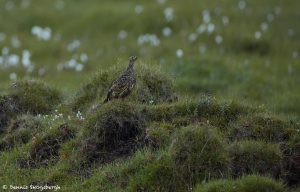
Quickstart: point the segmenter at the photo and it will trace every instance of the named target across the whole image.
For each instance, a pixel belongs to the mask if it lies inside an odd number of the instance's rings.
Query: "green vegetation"
[[[290,1],[285,3],[274,0],[266,1],[205,1],[186,0],[183,7],[181,1],[143,1],[103,0],[100,5],[97,0],[79,1],[64,0],[50,1],[30,1],[0,0],[0,186],[59,185],[62,191],[149,191],[240,192],[298,191],[300,187],[300,108],[298,82],[300,43],[298,1]],[[135,53],[139,58],[135,66],[137,85],[128,98],[103,103],[110,83],[126,68],[128,56]]]
[[[265,192],[269,191],[280,192],[284,191],[284,185],[281,183],[269,178],[255,175],[250,175],[241,178],[237,180],[221,180],[213,181],[203,185],[199,185],[196,189],[195,191],[198,192],[214,192],[218,191],[229,192],[237,192],[241,191],[246,192]]]

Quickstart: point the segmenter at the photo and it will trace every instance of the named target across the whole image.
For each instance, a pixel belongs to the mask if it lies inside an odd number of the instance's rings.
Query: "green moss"
[[[10,97],[14,100],[16,104],[21,111],[21,112],[26,113],[28,112],[34,114],[45,114],[49,113],[62,101],[62,97],[59,91],[50,87],[44,83],[34,80],[24,80],[22,81],[17,81],[15,87],[11,88],[9,96]]]
[[[233,176],[241,176],[245,174],[257,173],[269,175],[275,177],[275,178],[279,176],[281,172],[281,152],[278,144],[272,144],[261,141],[239,141],[241,142],[236,142],[230,145],[229,151],[231,159],[231,169]]]
[[[218,191],[227,192],[281,192],[285,191],[284,186],[281,182],[276,181],[270,178],[256,175],[248,175],[236,180],[230,180],[228,179],[212,181],[205,184],[201,184],[196,187],[195,192],[220,192]]]
[[[180,178],[185,181],[187,185],[193,186],[196,181],[208,180],[213,178],[217,178],[224,177],[228,172],[229,158],[227,150],[227,145],[224,138],[218,129],[204,124],[196,124],[198,125],[193,125],[183,128],[177,132],[172,140],[172,143],[170,147],[170,153],[172,158],[175,162],[177,173]]]

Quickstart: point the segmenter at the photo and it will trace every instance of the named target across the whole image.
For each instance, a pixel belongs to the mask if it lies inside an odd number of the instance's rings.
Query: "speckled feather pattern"
[[[129,65],[127,69],[114,81],[113,82],[109,89],[107,96],[104,102],[104,103],[109,101],[113,99],[122,98],[124,98],[128,96],[132,91],[136,83],[136,78],[133,66],[134,66],[134,61],[136,60],[136,56],[134,59],[130,58]]]

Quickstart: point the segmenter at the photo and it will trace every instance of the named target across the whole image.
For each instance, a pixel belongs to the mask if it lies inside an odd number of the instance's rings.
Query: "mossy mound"
[[[3,150],[8,150],[18,145],[25,144],[30,141],[30,139],[34,137],[34,135],[40,132],[46,127],[45,123],[38,118],[31,115],[23,115],[19,116],[8,125],[7,129],[4,136],[0,141],[0,151]]]
[[[144,109],[147,114],[147,119],[154,121],[163,121],[172,122],[172,124],[182,125],[186,125],[190,124],[194,122],[208,122],[213,125],[222,128],[226,128],[232,121],[235,122],[238,117],[249,113],[255,110],[245,106],[239,105],[233,102],[225,103],[218,103],[215,99],[211,97],[204,96],[194,101],[182,101],[176,102],[169,104],[165,104],[148,106]]]
[[[273,142],[277,142],[288,141],[294,134],[298,134],[297,131],[298,126],[296,123],[283,121],[280,119],[273,117],[267,117],[252,115],[253,116],[247,115],[249,116],[241,116],[234,124],[229,132],[230,137],[234,139],[234,140],[247,139],[263,140],[269,142],[269,141]]]
[[[59,161],[59,150],[62,144],[63,143],[70,139],[74,137],[74,131],[66,124],[62,124],[52,134],[44,136],[45,137],[37,137],[32,140],[32,145],[27,156],[27,157],[19,159],[18,163],[21,168],[37,168],[43,166],[47,166],[51,164],[53,164]]]
[[[217,128],[208,125],[202,124],[197,125],[185,127],[178,131],[173,139],[170,149],[171,156],[174,160],[178,171],[186,183],[191,182],[192,185],[193,182],[223,177],[228,174],[228,169],[229,159],[227,145],[225,139]]]
[[[227,179],[212,181],[205,184],[201,184],[196,187],[195,192],[248,192],[281,192],[285,191],[284,186],[281,182],[276,181],[270,178],[257,175],[248,175],[236,180],[231,180]]]
[[[146,165],[133,176],[130,179],[127,189],[129,191],[179,191],[184,190],[184,186],[182,185],[182,181],[178,180],[179,177],[177,176],[174,164],[171,158],[166,152],[162,152],[163,155],[156,157],[156,159],[150,163]]]
[[[137,106],[119,101],[112,101],[100,107],[94,114],[90,114],[90,116],[87,120],[86,124],[79,142],[78,143],[79,150],[77,157],[81,164],[90,165],[95,162],[102,164],[110,162],[120,157],[126,157],[143,145],[145,134],[145,120],[141,110]]]
[[[206,125],[200,125],[200,124],[181,128],[176,131],[172,137],[172,142],[169,148],[164,151],[160,151],[155,160],[151,162],[135,174],[130,181],[129,186],[129,191],[188,191],[198,182],[208,180],[215,178],[224,178],[228,173],[229,156],[228,155],[227,146],[221,133],[216,128]]]
[[[34,114],[47,114],[51,112],[62,100],[62,97],[59,91],[49,86],[42,82],[34,80],[25,80],[21,81],[17,81],[11,89],[8,95],[14,102],[16,106],[22,113],[26,113],[28,112]]]
[[[159,72],[158,70],[154,71],[149,69],[144,65],[135,65],[136,69],[137,83],[135,88],[131,95],[128,98],[129,100],[140,103],[155,104],[163,102],[171,102],[177,100],[177,96],[176,96],[172,81],[164,75]],[[113,68],[109,70],[102,70],[95,74],[91,81],[84,85],[81,89],[76,95],[74,99],[71,104],[73,111],[84,111],[87,107],[91,107],[92,104],[96,104],[103,103],[109,88],[111,84],[122,72],[127,67],[123,66],[125,68]]]
[[[275,178],[279,176],[281,171],[281,152],[278,144],[272,144],[264,142],[258,141],[241,141],[233,143],[230,147],[229,151],[231,158],[231,169],[233,176],[241,176],[245,174],[258,173],[265,175],[269,175]]]

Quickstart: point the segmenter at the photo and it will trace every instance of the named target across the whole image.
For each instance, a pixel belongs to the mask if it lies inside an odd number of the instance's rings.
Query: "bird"
[[[117,79],[113,81],[109,88],[106,99],[104,100],[104,104],[105,103],[113,99],[117,99],[122,98],[122,99],[128,96],[132,91],[136,83],[136,78],[134,70],[134,64],[137,59],[137,56],[130,56],[129,59],[129,63],[127,68]]]

